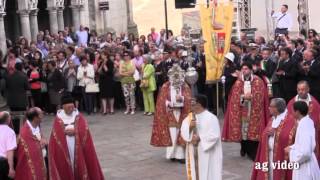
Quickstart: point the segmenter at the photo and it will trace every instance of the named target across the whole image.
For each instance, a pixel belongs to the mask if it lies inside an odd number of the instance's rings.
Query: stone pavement
[[[99,159],[104,173],[107,180],[186,180],[186,173],[184,165],[177,163],[173,163],[165,159],[165,148],[156,148],[149,145],[152,125],[152,117],[147,117],[139,113],[133,116],[122,115],[124,114],[119,112],[112,116],[110,115],[105,116],[97,115],[92,115],[87,118],[94,141]],[[246,180],[250,179],[251,170],[253,163],[246,158],[243,158],[239,156],[240,145],[235,143],[223,143],[223,158],[224,162],[223,173],[223,180]],[[43,131],[47,138],[49,138],[53,119],[53,116],[47,116],[42,125]]]

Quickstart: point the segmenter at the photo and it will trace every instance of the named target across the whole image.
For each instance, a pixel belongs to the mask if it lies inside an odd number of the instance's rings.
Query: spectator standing
[[[10,116],[8,112],[1,112],[0,115],[0,179],[3,180],[9,180],[9,178],[15,178],[14,161],[14,151],[17,147],[16,136],[15,132],[8,126],[10,123]]]
[[[303,55],[304,57],[304,61],[301,63],[299,68],[300,80],[307,80],[310,85],[310,94],[315,97],[319,102],[320,100],[320,85],[319,87],[320,79],[320,74],[319,70],[320,68],[320,64],[319,60],[316,60],[315,57],[317,53],[315,50],[306,50]]]
[[[93,111],[94,109],[94,94],[89,92],[86,92],[86,86],[90,85],[95,83],[95,73],[93,65],[88,62],[89,61],[87,57],[88,56],[81,56],[80,59],[81,65],[78,67],[77,78],[79,81],[79,86],[83,87],[82,88],[82,92],[84,99],[84,103],[85,109],[89,116]]]
[[[285,99],[287,103],[296,95],[296,88],[298,71],[298,67],[295,61],[291,59],[292,55],[292,50],[289,48],[282,48],[280,51],[280,60],[278,68],[276,71],[276,75],[278,76],[279,80],[279,88],[281,97]]]
[[[54,61],[49,61],[48,64],[48,68],[49,72],[47,76],[48,94],[49,92],[50,102],[52,106],[53,104],[55,111],[59,109],[60,109],[60,100],[63,92],[65,88],[65,80],[62,73],[57,69],[56,64]]]
[[[86,31],[83,25],[80,25],[80,30],[76,32],[76,34],[78,41],[77,45],[80,47],[87,47],[87,45],[89,37],[88,31]]]
[[[275,36],[277,36],[281,34],[285,35],[289,35],[288,34],[291,29],[293,24],[292,17],[288,12],[288,5],[284,4],[283,6],[282,4],[281,11],[277,13],[276,14],[273,10],[271,14],[271,15],[275,20],[276,18],[276,23]]]
[[[155,111],[154,92],[156,89],[155,73],[155,69],[153,65],[151,64],[152,60],[150,56],[149,55],[145,55],[143,56],[144,64],[142,70],[142,81],[140,86],[143,93],[144,109],[144,114],[149,116],[153,114]]]
[[[142,68],[144,61],[142,55],[142,50],[137,46],[136,45],[133,49],[134,58],[132,59],[133,63],[134,64],[137,71],[135,73],[135,79],[136,87],[140,87],[141,81]],[[136,101],[139,108],[143,109],[143,100],[142,93],[140,88],[136,88],[135,91]]]
[[[115,104],[116,108],[118,108],[125,107],[124,98],[121,83],[120,66],[122,59],[121,53],[119,52],[118,51],[115,55],[114,66],[114,74],[115,88],[114,92],[115,98]]]
[[[82,94],[77,85],[77,68],[73,61],[70,59],[68,62],[68,67],[64,72],[64,77],[66,81],[67,88],[66,91],[71,94],[75,99],[75,104],[77,108],[79,105],[80,99],[81,101],[81,96]]]
[[[135,91],[136,85],[135,80],[133,76],[135,72],[136,68],[135,64],[131,60],[129,53],[126,51],[124,54],[124,61],[121,61],[120,66],[119,73],[121,77],[121,81],[123,92],[125,99],[126,106],[126,110],[124,114],[129,114],[130,112],[132,116],[133,114],[134,116],[136,107],[135,98]]]
[[[58,54],[57,58],[58,57],[56,64],[57,62],[57,69],[61,71],[62,72],[64,72],[68,66],[68,64],[67,55],[65,51],[59,51]]]
[[[98,70],[99,76],[99,82],[100,96],[102,103],[103,114],[105,115],[109,113],[114,115],[114,93],[115,89],[114,76],[114,64],[112,60],[106,56],[106,53],[102,52],[100,55],[101,62],[100,62]]]
[[[16,64],[15,65],[15,70],[13,74],[9,74],[6,80],[7,99],[7,103],[11,112],[22,112],[26,111],[28,105],[27,98],[27,91],[30,89],[27,76],[23,71],[22,73],[23,67],[22,63],[18,63]],[[19,132],[20,126],[20,119],[18,118],[14,118],[13,123],[15,131],[18,135]]]
[[[32,98],[32,103],[33,101],[32,107],[37,106],[35,107],[40,107],[41,105],[41,87],[42,73],[38,67],[36,62],[35,61],[31,61],[29,64],[29,70],[27,74],[29,79],[30,86]]]

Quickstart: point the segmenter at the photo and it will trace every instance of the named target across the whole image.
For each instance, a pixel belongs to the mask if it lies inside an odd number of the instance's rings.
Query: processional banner
[[[223,71],[224,62],[224,58],[225,54],[229,52],[231,43],[231,39],[232,27],[234,12],[233,3],[231,2],[217,3],[217,0],[215,0],[209,7],[208,9],[206,5],[201,5],[200,9],[201,23],[202,31],[204,40],[206,41],[204,45],[206,60],[206,81],[208,84],[213,83],[220,79]]]

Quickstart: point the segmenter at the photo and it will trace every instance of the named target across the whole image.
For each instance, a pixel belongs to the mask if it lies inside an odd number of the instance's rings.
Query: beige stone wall
[[[138,24],[139,34],[143,34],[147,35],[150,31],[150,27],[155,27],[158,32],[161,28],[165,28],[164,5],[164,0],[133,0],[134,21]],[[169,29],[173,30],[174,34],[180,34],[180,31],[183,25],[183,18],[182,13],[187,12],[194,11],[199,9],[199,7],[188,9],[175,9],[174,0],[167,0],[168,6],[168,23]],[[197,0],[198,3],[205,3],[207,0]]]
[[[124,32],[128,31],[127,30],[127,9],[126,0],[109,0],[110,9],[107,13],[108,23],[108,27],[111,27],[116,30],[117,33]]]
[[[310,23],[310,27],[316,29],[318,33],[320,30],[320,25],[319,21],[320,13],[319,9],[320,5],[320,1],[318,0],[308,0],[309,6]]]

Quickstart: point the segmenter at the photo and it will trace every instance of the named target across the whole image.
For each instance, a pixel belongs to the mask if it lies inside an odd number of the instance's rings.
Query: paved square
[[[165,148],[156,148],[149,145],[151,133],[152,122],[153,118],[151,117],[144,116],[140,113],[133,116],[124,115],[120,112],[118,112],[114,115],[109,115],[105,116],[97,115],[92,115],[87,118],[94,141],[99,159],[106,179],[111,180],[186,180],[185,166],[178,163],[173,163],[165,159]],[[223,158],[224,162],[223,177],[224,180],[249,180],[253,163],[246,158],[243,158],[239,156],[240,145],[236,143],[223,143]],[[43,131],[47,138],[49,138],[53,119],[53,116],[47,116],[42,125]]]

